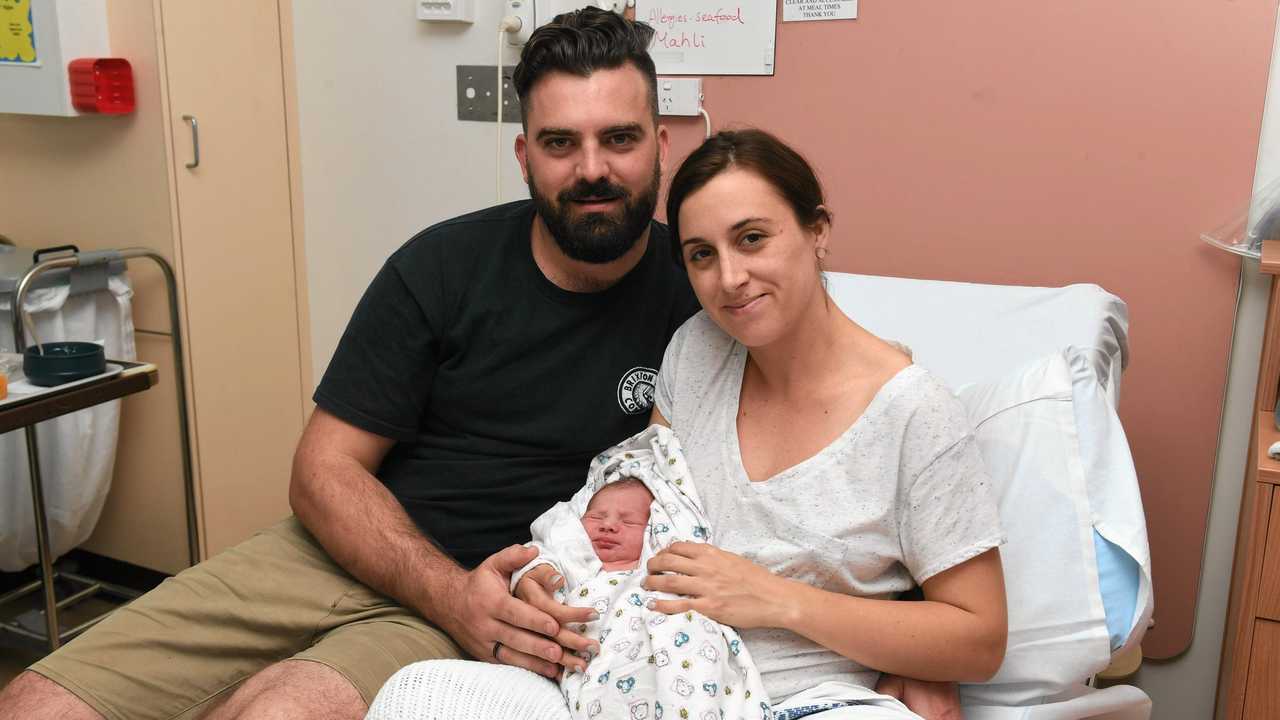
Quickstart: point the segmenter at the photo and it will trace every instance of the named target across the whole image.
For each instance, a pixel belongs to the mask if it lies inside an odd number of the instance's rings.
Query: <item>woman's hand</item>
[[[687,596],[677,600],[655,600],[650,608],[668,614],[696,611],[716,621],[739,628],[782,627],[791,595],[788,580],[774,575],[762,567],[740,556],[703,543],[676,542],[650,559],[647,565],[650,574],[642,584],[646,589]]]

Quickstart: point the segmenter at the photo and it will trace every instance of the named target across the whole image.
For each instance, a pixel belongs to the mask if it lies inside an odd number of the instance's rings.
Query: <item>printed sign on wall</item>
[[[0,63],[38,64],[32,17],[31,0],[0,0]]]
[[[857,19],[857,0],[783,0],[783,22],[852,19]]]
[[[653,27],[656,33],[649,51],[660,75],[772,75],[774,71],[774,48],[777,18],[776,3],[772,0],[739,0],[733,3],[699,0],[637,0],[635,17]]]

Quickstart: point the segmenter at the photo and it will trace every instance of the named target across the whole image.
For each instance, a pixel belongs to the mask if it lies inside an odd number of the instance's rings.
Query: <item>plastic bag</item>
[[[84,542],[94,530],[111,484],[119,428],[120,400],[115,400],[39,423],[37,433],[51,550],[55,558]],[[32,290],[24,303],[42,339],[66,339],[77,338],[101,340],[110,359],[134,360],[137,356],[132,315],[132,290],[126,276],[111,276],[105,289],[73,295],[68,284]],[[17,572],[36,563],[38,556],[25,435],[20,429],[0,435],[0,571]],[[0,352],[12,349],[10,296],[0,296]]]
[[[1203,241],[1225,250],[1245,257],[1260,258],[1263,240],[1280,240],[1280,177],[1265,185],[1253,195],[1248,206],[1243,208],[1227,222],[1211,231],[1203,232],[1200,236]]]

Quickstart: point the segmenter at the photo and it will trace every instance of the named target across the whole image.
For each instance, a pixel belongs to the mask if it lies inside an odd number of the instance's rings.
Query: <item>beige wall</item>
[[[22,246],[34,247],[71,243],[87,249],[139,246],[151,248],[171,258],[173,247],[167,167],[164,144],[165,125],[160,106],[160,70],[151,2],[109,3],[108,19],[112,52],[131,61],[137,93],[137,112],[123,116],[85,116],[69,118],[0,114],[0,134],[7,139],[0,146],[0,165],[6,178],[25,178],[27,182],[7,182],[0,198],[0,231]],[[164,304],[150,305],[134,314],[138,328],[168,330]],[[163,301],[164,289],[158,273],[134,273],[138,295],[157,295]]]
[[[166,127],[160,96],[161,72],[152,2],[138,1],[107,3],[112,53],[130,60],[137,94],[137,112],[124,116],[85,116],[70,118],[0,114],[0,167],[6,180],[0,199],[0,232],[26,248],[74,243],[82,249],[149,247],[172,261],[174,245],[165,139]],[[100,524],[86,548],[171,573],[185,567],[187,554],[182,482],[165,291],[162,276],[147,260],[129,264],[135,291],[134,306],[140,358],[160,366],[161,387],[124,400],[116,472]],[[148,432],[138,431],[144,425],[155,429]]]
[[[494,64],[499,2],[477,2],[475,25],[432,24],[416,21],[409,3],[370,4],[359,12],[339,13],[320,3],[298,3],[294,7],[301,146],[313,360],[317,383],[358,298],[384,259],[417,231],[434,222],[494,203],[495,133],[494,125],[456,121],[454,66],[458,64]],[[510,150],[518,126],[504,124],[503,188],[505,200],[528,197]],[[505,63],[514,63],[517,53],[507,50]]]
[[[113,0],[107,4],[112,51],[134,64],[138,109],[127,116],[60,118],[0,115],[0,167],[9,181],[0,200],[0,232],[27,246],[74,243],[86,249],[145,245],[168,257],[177,270],[184,326],[197,501],[203,549],[213,553],[288,514],[287,489],[291,456],[303,421],[302,378],[309,374],[299,357],[299,325],[305,323],[305,307],[296,305],[302,248],[291,224],[302,203],[289,172],[298,159],[289,134],[293,98],[290,36],[279,24],[290,22],[289,3],[246,0],[209,6],[177,0]],[[87,549],[170,573],[188,563],[185,503],[166,295],[158,270],[146,261],[133,261],[139,357],[159,365],[160,387],[124,400],[117,469],[103,514]],[[176,118],[188,112],[199,116],[203,135],[201,167],[195,172],[181,167],[191,152],[189,130]],[[251,364],[243,361],[245,346],[265,353]],[[183,244],[174,246],[180,216]]]

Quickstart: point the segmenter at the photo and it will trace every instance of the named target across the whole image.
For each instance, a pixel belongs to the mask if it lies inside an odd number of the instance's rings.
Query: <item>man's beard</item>
[[[651,221],[657,204],[660,176],[660,167],[655,157],[653,176],[649,185],[640,195],[633,197],[630,191],[603,178],[593,183],[582,181],[557,195],[555,206],[537,190],[533,166],[529,167],[528,187],[536,209],[563,253],[573,260],[596,264],[609,263],[620,258],[632,249]],[[598,200],[619,198],[623,201],[620,210],[613,212],[588,212],[572,218],[571,209],[575,201],[583,201],[589,198]]]

